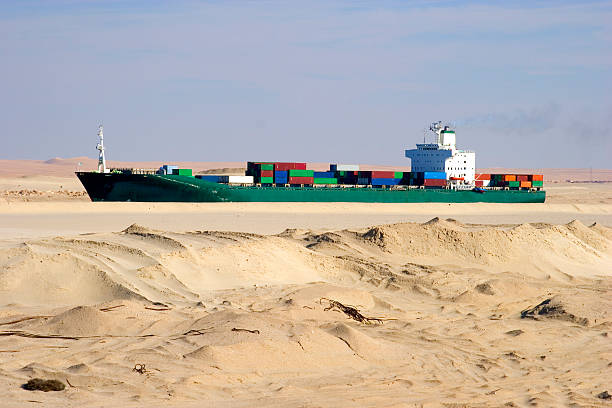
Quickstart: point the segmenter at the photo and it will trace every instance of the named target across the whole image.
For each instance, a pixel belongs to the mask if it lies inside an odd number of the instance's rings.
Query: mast
[[[432,131],[436,134],[437,138],[436,142],[439,146],[441,143],[441,134],[443,127],[442,128],[442,123],[443,122],[439,121],[431,124],[430,129]]]
[[[105,150],[103,143],[103,126],[101,125],[99,126],[98,135],[101,141],[97,144],[96,148],[99,152],[98,168],[98,172],[103,173],[107,173],[108,171],[106,167],[106,163],[104,150]]]

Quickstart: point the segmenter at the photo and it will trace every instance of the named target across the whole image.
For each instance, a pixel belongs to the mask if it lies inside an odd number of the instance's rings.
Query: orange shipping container
[[[504,175],[503,177],[503,181],[517,181],[515,175]]]
[[[489,174],[475,174],[475,180],[489,180],[491,179],[491,175]]]
[[[528,188],[532,187],[532,183],[529,181],[521,181],[520,183],[520,187],[523,188]]]
[[[531,175],[531,180],[534,181],[543,181],[543,175],[533,174],[535,175]]]

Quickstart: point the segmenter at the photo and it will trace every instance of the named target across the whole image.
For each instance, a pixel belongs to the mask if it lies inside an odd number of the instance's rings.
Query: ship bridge
[[[456,147],[456,138],[455,131],[448,125],[442,126],[441,122],[437,122],[431,125],[430,130],[436,135],[436,143],[429,143],[417,144],[415,149],[405,150],[405,157],[411,158],[411,171],[418,172],[430,171],[435,172],[446,172],[448,178],[463,180],[467,184],[473,184],[475,176],[475,152],[467,150],[458,150]]]

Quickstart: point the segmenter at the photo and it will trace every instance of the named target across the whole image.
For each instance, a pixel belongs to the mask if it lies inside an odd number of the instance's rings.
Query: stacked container
[[[274,173],[274,182],[277,184],[288,184],[288,170],[275,170]]]
[[[530,177],[532,185],[532,187],[537,188],[542,188],[543,186],[543,175],[531,175]]]
[[[447,184],[447,179],[446,172],[423,172],[423,185],[427,187],[445,187]]]
[[[294,169],[289,169],[288,172],[288,180],[289,184],[306,185],[312,185],[314,182],[314,170]]]
[[[475,186],[478,187],[487,187],[491,185],[491,174],[477,174],[479,173],[475,174]]]
[[[314,171],[313,174],[313,183],[316,184],[336,184],[338,183],[338,179],[336,176],[336,172],[334,171],[330,171],[324,172]]]

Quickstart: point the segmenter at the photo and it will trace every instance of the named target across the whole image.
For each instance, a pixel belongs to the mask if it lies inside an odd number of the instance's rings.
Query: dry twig
[[[248,332],[254,334],[260,334],[260,331],[258,330],[252,330],[241,328],[232,328],[231,332],[232,331],[237,332]]]
[[[118,308],[122,307],[126,307],[125,306],[124,304],[119,304],[121,305],[117,305],[103,308],[99,309],[100,311],[105,312],[111,311]]]
[[[374,323],[379,324],[383,324],[383,320],[378,318],[372,318],[363,316],[357,309],[351,306],[346,306],[339,302],[331,299],[325,298],[321,298],[320,303],[324,300],[329,302],[329,306],[323,309],[327,311],[334,309],[344,313],[350,318],[364,324],[372,324]]]

